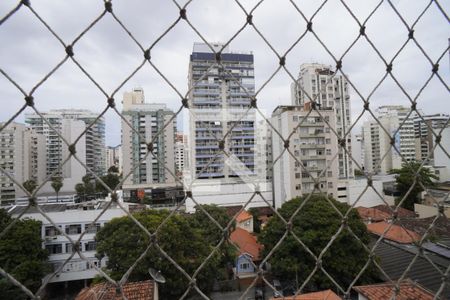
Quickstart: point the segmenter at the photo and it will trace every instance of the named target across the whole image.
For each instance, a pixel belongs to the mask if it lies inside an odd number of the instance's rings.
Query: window
[[[95,251],[96,249],[96,243],[95,241],[91,241],[86,243],[85,244],[85,251]]]
[[[95,225],[90,224],[86,225],[86,233],[95,233],[99,231],[100,229],[100,224],[98,223],[93,224]]]
[[[297,184],[295,187],[296,190],[301,190],[301,184]]]
[[[240,266],[241,269],[244,270],[250,269],[250,264],[248,263],[241,263]]]
[[[76,224],[72,225],[69,225],[65,227],[65,230],[66,234],[80,234],[81,232],[81,224]]]
[[[332,177],[332,171],[327,171],[327,177]]]
[[[46,250],[48,251],[50,255],[53,254],[57,254],[62,253],[62,244],[50,244],[45,246]]]
[[[298,179],[300,178],[300,173],[295,173],[295,178]]]
[[[326,155],[331,155],[331,149],[326,149]]]
[[[325,141],[326,144],[331,144],[331,139],[327,138]]]
[[[72,253],[73,251],[73,245],[70,243],[66,243],[65,246],[66,253]]]
[[[328,182],[328,188],[333,188],[333,183],[332,182]]]
[[[298,122],[298,116],[293,116],[293,120],[294,122]]]
[[[45,236],[47,237],[51,237],[55,236],[60,235],[60,232],[53,226],[46,226],[45,229]]]

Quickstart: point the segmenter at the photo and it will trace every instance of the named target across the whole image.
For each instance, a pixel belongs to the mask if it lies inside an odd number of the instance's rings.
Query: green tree
[[[41,280],[49,270],[47,262],[48,256],[48,252],[42,248],[41,229],[41,222],[29,219],[19,220],[5,233],[0,240],[0,267],[2,268],[34,293],[38,290],[41,285]],[[1,299],[29,299],[23,292],[4,277],[0,277],[0,291]],[[13,220],[4,209],[0,209],[0,232],[2,232]]]
[[[36,189],[37,185],[36,181],[32,179],[31,179],[29,180],[28,180],[23,183],[23,186],[31,195],[35,189]]]
[[[401,169],[395,169],[391,170],[390,174],[397,174],[396,179],[396,184],[397,190],[400,195],[396,200],[397,206],[400,201],[408,192],[411,187],[414,183],[415,179],[415,175],[417,172],[417,180],[411,191],[407,196],[403,203],[402,202],[402,207],[414,211],[414,203],[421,203],[421,199],[420,195],[424,190],[420,183],[426,188],[434,186],[436,184],[432,181],[439,179],[436,175],[432,174],[429,168],[423,166],[418,173],[418,171],[422,163],[413,161],[415,162],[407,162],[403,163]]]
[[[298,214],[292,220],[292,230],[301,240],[317,257],[327,245],[340,226],[342,221],[340,216],[332,207],[325,197],[320,195],[313,195],[304,205]],[[361,270],[369,258],[368,254],[360,243],[344,228],[325,253],[321,263],[324,269],[343,287],[348,287],[354,278]],[[305,281],[316,265],[316,261],[290,233],[269,260],[274,275],[284,281],[297,281],[300,285]],[[274,247],[282,237],[286,230],[286,226],[276,214],[269,221],[259,235],[258,241],[264,245],[263,256],[267,255]],[[353,208],[348,217],[347,224],[365,245],[369,242],[369,236],[365,226],[356,212]],[[312,277],[306,286],[304,291],[311,291],[336,287],[320,269]],[[278,211],[284,219],[288,220],[297,209],[305,201],[306,197],[292,199],[285,203]],[[378,274],[372,262],[360,278],[358,284],[370,283],[378,279]],[[350,207],[346,204],[331,199],[336,208],[344,215]]]
[[[53,177],[52,180],[51,185],[55,192],[57,197],[57,203],[58,201],[59,192],[63,186],[63,179],[60,177]]]
[[[113,173],[109,172],[107,175],[100,177],[103,182],[112,190],[114,190],[120,182],[121,179],[117,173]],[[102,192],[106,194],[107,190],[98,180],[96,183],[96,188],[98,192]]]
[[[118,174],[119,172],[119,168],[118,170],[117,166],[114,165],[110,167],[107,171],[109,173],[114,173]]]
[[[107,271],[114,279],[119,279],[151,244],[149,237],[128,217],[114,219],[105,225],[96,235],[97,243],[97,251],[99,255],[104,255],[108,256]],[[190,225],[188,216],[176,214],[170,217],[158,232],[156,239],[157,244],[191,276],[213,250],[206,242],[202,231]],[[149,267],[160,270],[166,279],[166,283],[160,285],[160,294],[162,299],[178,299],[188,287],[189,282],[172,263],[165,258],[153,243],[143,259],[139,262],[129,278],[130,281],[148,280],[150,276],[148,272]],[[215,253],[197,276],[197,282],[202,291],[207,293],[211,290],[219,263],[219,255]],[[147,210],[133,215],[149,232],[154,232],[159,225],[169,216],[169,212],[165,210]]]
[[[253,221],[254,227],[253,229],[256,234],[260,233],[261,229],[261,221],[259,220],[259,216],[260,217],[258,208],[257,208],[254,207],[249,209],[249,213],[253,216]]]
[[[222,231],[206,215],[197,205],[196,207],[196,212],[190,216],[190,222],[191,226],[201,231],[206,243],[211,247],[215,247],[221,240],[223,236]],[[237,255],[237,249],[226,240],[225,240],[219,248],[220,259],[219,268],[217,271],[218,276],[223,275],[222,280],[229,279],[232,275],[232,265],[233,265]],[[201,205],[206,212],[224,228],[228,225],[232,218],[227,213],[225,208],[214,205]],[[235,227],[235,222],[233,222],[228,232],[228,238]]]

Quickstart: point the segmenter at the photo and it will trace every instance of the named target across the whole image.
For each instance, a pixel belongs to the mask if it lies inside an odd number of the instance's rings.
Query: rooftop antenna
[[[166,280],[162,274],[161,275],[161,271],[156,271],[155,269],[151,268],[148,269],[149,273],[154,280],[159,283],[163,283],[162,284],[166,282]]]

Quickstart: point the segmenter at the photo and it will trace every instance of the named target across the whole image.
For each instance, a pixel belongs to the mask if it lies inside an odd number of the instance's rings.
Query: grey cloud
[[[28,90],[64,56],[64,50],[24,7],[0,28],[0,37],[2,44],[0,51],[0,67]],[[75,57],[99,82],[110,94],[143,59],[141,51],[108,14],[74,46]],[[89,80],[72,62],[68,62],[35,93],[37,107],[42,110],[53,108],[85,108],[100,112],[106,104],[106,99]],[[113,2],[113,11],[144,47],[149,47],[179,15],[178,8],[170,1],[116,1]],[[183,95],[188,90],[187,77],[189,58],[193,42],[201,40],[182,19],[152,50],[152,61]],[[288,1],[265,0],[254,12],[254,23],[282,55],[306,29],[306,23]],[[187,8],[188,18],[208,41],[227,41],[246,21],[245,13],[232,1],[209,1],[194,0]],[[103,11],[103,2],[86,0],[73,2],[44,0],[31,1],[34,9],[50,24],[66,43],[70,43],[84,28]],[[313,28],[336,57],[340,57],[343,52],[358,35],[359,27],[339,1],[328,1],[313,21]],[[362,93],[366,98],[385,73],[385,65],[362,37],[343,59],[343,70]],[[407,38],[407,30],[386,2],[379,9],[367,23],[367,34],[386,59],[390,60]],[[258,89],[278,66],[278,59],[251,27],[247,27],[229,46],[234,51],[254,51],[256,84]],[[449,34],[448,24],[433,2],[431,9],[416,26],[415,36],[432,59],[436,60],[447,47]],[[415,96],[425,80],[431,73],[431,67],[415,45],[408,45],[394,63],[394,74],[405,87],[411,95]],[[176,110],[180,105],[179,97],[147,63],[115,96],[119,110],[123,92],[137,86],[143,86],[148,102],[164,102]],[[296,77],[301,63],[312,61],[335,65],[334,61],[311,34],[307,34],[287,56],[287,68]],[[277,104],[290,104],[290,79],[282,70],[261,93],[258,98],[261,107],[271,112]],[[423,108],[426,113],[449,111],[448,89],[437,80],[433,79],[420,97],[418,106]],[[371,97],[371,107],[395,102],[408,105],[408,101],[389,77]],[[0,82],[0,103],[14,100],[14,105],[8,106],[0,111],[0,121],[9,118],[22,104],[23,98],[8,81],[2,78]],[[419,15],[428,2],[399,0],[393,2],[409,24]],[[120,143],[120,119],[112,112],[107,114],[107,143],[114,145]],[[368,1],[346,0],[346,2],[362,23],[379,1]],[[309,19],[321,2],[313,0],[294,1]],[[355,91],[351,91],[352,111],[354,118],[361,112],[363,103]],[[447,84],[450,77],[448,55],[440,61],[440,74]],[[0,15],[4,15],[16,1],[1,1],[0,6]],[[259,2],[255,0],[241,0],[243,5],[248,11]],[[448,14],[450,4],[442,3]]]

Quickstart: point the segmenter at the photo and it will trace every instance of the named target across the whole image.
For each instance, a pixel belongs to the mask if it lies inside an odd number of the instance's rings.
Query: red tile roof
[[[387,220],[391,218],[391,215],[387,213],[375,208],[357,207],[357,211],[360,216],[363,220],[369,220],[375,222],[383,221]]]
[[[119,293],[118,295],[116,292],[116,286],[112,285],[111,283],[107,282],[93,285],[80,291],[75,300],[121,300],[125,298]],[[127,282],[122,286],[123,294],[128,300],[154,300],[154,282],[150,280],[145,281],[135,282]]]
[[[343,300],[331,290],[325,290],[327,291],[322,291],[304,294],[299,295],[295,296],[290,296],[282,298],[282,299],[289,300]],[[271,300],[281,299],[279,298],[273,298]]]
[[[397,214],[398,218],[415,218],[416,216],[415,212],[401,207],[400,206],[397,210]],[[395,210],[395,206],[392,206],[390,207],[386,205],[379,205],[372,207],[386,213],[392,218],[393,211]]]
[[[250,219],[254,217],[249,213],[246,211],[244,210],[237,216],[236,221],[239,223]]]
[[[260,258],[260,252],[262,247],[257,241],[256,237],[247,231],[241,228],[237,227],[230,235],[230,240],[240,248],[240,254],[247,253],[252,256],[254,261],[258,261]]]
[[[389,230],[385,233],[384,238],[390,240],[400,243],[404,243],[404,244],[416,242],[422,239],[420,235],[412,231],[405,229],[402,227],[394,224]],[[372,223],[367,225],[367,229],[372,233],[381,236],[390,224],[385,222],[378,222]]]
[[[390,283],[385,283],[381,284],[377,284],[362,286],[357,286],[353,288],[356,291],[364,296],[369,300],[386,300],[393,299],[394,291],[393,292],[394,285]],[[418,284],[413,282],[409,279],[403,281],[400,285],[400,290],[399,294],[394,298],[397,300],[411,300],[416,299],[425,300],[429,300],[433,299],[434,295]]]

